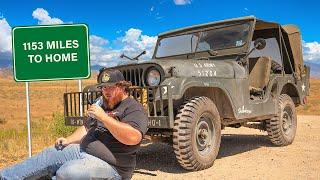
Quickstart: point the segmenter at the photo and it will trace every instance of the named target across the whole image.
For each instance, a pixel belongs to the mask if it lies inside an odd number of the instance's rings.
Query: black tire
[[[221,125],[219,113],[217,109],[215,104],[209,98],[205,97],[196,97],[189,100],[182,104],[179,110],[174,123],[173,140],[173,146],[176,157],[181,166],[185,169],[194,171],[206,169],[212,166],[217,156],[219,150],[221,139]]]
[[[280,146],[284,146],[288,145],[292,143],[295,137],[297,126],[297,118],[296,114],[295,105],[291,97],[286,94],[281,94],[278,101],[278,113],[277,117],[271,119],[266,121],[266,126],[269,138],[274,145]]]

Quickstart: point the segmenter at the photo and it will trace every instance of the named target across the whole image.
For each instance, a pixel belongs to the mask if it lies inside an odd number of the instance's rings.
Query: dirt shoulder
[[[137,169],[132,179],[199,179],[320,179],[320,116],[298,116],[298,125],[297,134],[293,144],[285,147],[276,147],[271,144],[268,139],[265,132],[257,130],[245,128],[226,128],[223,132],[222,142],[218,157],[212,168],[197,172],[189,172],[182,169],[178,164],[175,159],[174,153],[171,147],[165,144],[156,143],[147,145],[139,152],[137,162]]]

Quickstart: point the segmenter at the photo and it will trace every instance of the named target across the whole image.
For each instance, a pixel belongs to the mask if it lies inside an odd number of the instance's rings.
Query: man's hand
[[[60,144],[64,146],[68,146],[70,144],[66,138],[62,137],[61,137],[57,139],[55,143],[56,146],[60,145]]]
[[[55,145],[56,146],[57,146],[61,145],[65,147],[71,144],[79,144],[81,140],[87,133],[86,128],[83,126],[80,127],[74,132],[69,136],[67,138],[61,137],[56,140]]]
[[[107,115],[103,109],[99,106],[95,104],[93,104],[93,106],[92,104],[88,110],[88,114],[91,115],[92,115],[97,119],[101,121],[103,118],[103,117],[107,116]]]

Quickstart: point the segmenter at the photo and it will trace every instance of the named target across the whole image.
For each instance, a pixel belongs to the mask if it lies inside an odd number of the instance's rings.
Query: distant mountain
[[[92,67],[91,65],[91,70],[94,71],[98,71],[104,66],[97,65],[93,65]]]
[[[0,68],[7,68],[12,66],[11,61],[1,60],[0,61]]]
[[[12,66],[12,57],[11,53],[7,52],[3,53],[1,53],[0,58],[0,68],[7,68]]]
[[[11,78],[12,76],[12,63],[11,56],[9,53],[8,55],[0,57],[0,77],[3,78]],[[320,63],[319,64],[317,63],[305,62],[305,64],[311,67],[311,77],[316,78],[320,78]],[[98,73],[100,69],[104,67],[104,66],[97,65],[93,65],[92,67],[91,65],[91,71],[94,73]],[[117,65],[123,65],[127,64],[132,62],[122,62]]]
[[[308,66],[310,66],[311,70],[310,75],[311,73],[311,77],[316,78],[320,78],[320,64],[314,63],[306,62],[304,63]]]
[[[0,66],[0,78],[9,79],[13,77],[13,74],[12,67],[1,68]]]

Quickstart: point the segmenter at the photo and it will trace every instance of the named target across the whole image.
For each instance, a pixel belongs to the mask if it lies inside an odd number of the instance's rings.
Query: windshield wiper
[[[208,52],[210,56],[206,57],[201,57],[195,59],[197,60],[209,60],[209,59],[218,55],[218,52],[211,49],[204,51],[201,52]]]
[[[210,56],[217,56],[218,54],[218,52],[214,50],[210,49],[205,52],[208,52]]]
[[[141,56],[146,54],[146,51],[145,50],[143,51],[138,55],[134,58],[132,59],[136,60],[140,60],[138,58]]]
[[[126,58],[130,60],[134,60],[134,59],[127,56],[125,54],[121,54],[120,57],[121,58]]]

